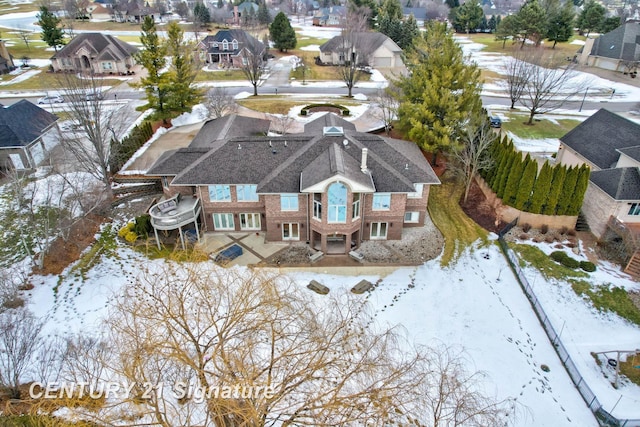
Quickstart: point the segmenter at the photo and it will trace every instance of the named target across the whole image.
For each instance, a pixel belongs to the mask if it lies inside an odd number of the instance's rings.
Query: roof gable
[[[22,100],[8,107],[0,108],[0,147],[6,147],[25,146],[31,143],[40,137],[58,118],[58,117],[30,102],[26,100]]]
[[[95,33],[81,33],[76,36],[65,46],[53,55],[52,59],[66,57],[75,57],[81,49],[85,49],[98,57],[106,51],[110,52],[113,57],[119,59],[124,59],[134,54],[139,49],[109,34]]]
[[[385,44],[387,44],[392,51],[401,51],[397,44],[387,36],[378,32],[359,32],[350,34],[350,39],[346,40],[345,41],[343,35],[336,36],[323,44],[319,48],[321,52],[337,52],[352,43],[356,46],[356,49],[366,52],[373,52]]]
[[[623,168],[616,168],[597,171],[593,171],[590,175],[590,181],[610,196],[617,201],[636,201],[640,200],[640,174],[637,167],[627,167]]]
[[[615,166],[619,157],[618,150],[638,145],[640,138],[640,125],[607,110],[602,108],[575,128],[560,138],[563,144],[569,147],[578,153],[599,169],[607,169]]]
[[[591,55],[601,56],[603,57],[627,60],[636,60],[640,59],[640,23],[635,22],[622,25],[615,29],[596,38],[591,51]]]
[[[375,187],[370,172],[361,170],[359,162],[334,142],[319,156],[312,161],[302,170],[300,180],[300,192],[323,192],[328,182],[332,182],[339,178],[348,184],[354,192],[375,192]]]

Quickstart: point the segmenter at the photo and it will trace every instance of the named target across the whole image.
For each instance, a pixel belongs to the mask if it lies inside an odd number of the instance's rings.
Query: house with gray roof
[[[233,68],[241,68],[243,65],[244,57],[249,53],[256,53],[260,55],[264,54],[265,50],[264,44],[243,30],[237,29],[230,29],[226,30],[220,30],[214,35],[209,35],[199,42],[198,47],[203,54],[205,61],[211,64],[217,64],[220,66],[229,66]]]
[[[26,100],[22,100],[8,107],[0,107],[0,170],[4,172],[14,170],[26,170],[35,168],[43,159],[47,149],[43,141],[43,136],[52,129],[58,117],[53,114]]]
[[[600,110],[562,137],[557,159],[560,163],[571,166],[586,164],[591,167],[590,181],[584,199],[582,211],[594,234],[600,238],[606,238],[608,231],[626,229],[629,234],[640,234],[640,125],[605,109]]]
[[[306,124],[304,132],[279,137],[246,135],[220,139],[211,134],[227,125],[223,119],[215,119],[202,128],[189,147],[165,153],[146,174],[162,178],[165,196],[169,199],[181,193],[181,200],[198,200],[202,205],[199,222],[201,230],[218,232],[241,231],[265,231],[266,240],[274,242],[304,241],[325,253],[347,253],[366,239],[400,239],[404,228],[424,225],[430,186],[439,184],[439,180],[415,143],[358,132],[353,124],[332,114],[325,114]]]
[[[347,10],[345,6],[333,5],[333,6],[321,8],[314,11],[312,18],[312,25],[316,26],[320,26],[337,27],[341,25],[346,18]]]
[[[596,38],[589,38],[585,41],[585,45],[578,51],[580,64],[592,66],[614,71],[627,72],[627,73],[636,72],[640,61],[640,23],[636,22],[628,22],[607,33],[601,35]]]
[[[358,65],[364,65],[376,68],[386,68],[405,67],[402,58],[402,50],[394,41],[384,34],[377,32],[361,32],[351,34],[346,38],[341,35],[334,37],[320,46],[320,61],[325,64],[340,65],[348,61],[353,53],[356,54]]]
[[[71,72],[92,73],[100,75],[111,74],[128,74],[135,63],[133,55],[137,52],[137,48],[111,35],[100,33],[81,33],[76,36],[65,46],[56,53],[51,59],[53,70],[57,72]]]

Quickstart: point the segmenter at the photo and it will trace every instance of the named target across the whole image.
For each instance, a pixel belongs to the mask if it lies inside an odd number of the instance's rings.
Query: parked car
[[[102,91],[97,90],[95,91],[91,91],[86,94],[86,100],[89,101],[96,100],[100,100],[104,99],[104,95]]]
[[[501,128],[502,121],[501,120],[498,116],[490,116],[490,126],[494,128]]]
[[[40,104],[64,103],[64,98],[60,95],[48,95],[38,99],[37,103]]]

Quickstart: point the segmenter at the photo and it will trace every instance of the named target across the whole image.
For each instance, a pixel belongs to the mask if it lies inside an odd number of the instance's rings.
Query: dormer
[[[227,40],[225,40],[227,39],[223,40],[222,45],[222,50],[224,51],[228,51],[229,49],[229,44]]]
[[[238,41],[234,39],[232,43],[232,48],[233,50],[237,50],[238,48]]]

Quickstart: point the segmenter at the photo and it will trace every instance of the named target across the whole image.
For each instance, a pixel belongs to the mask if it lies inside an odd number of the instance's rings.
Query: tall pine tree
[[[167,52],[171,58],[170,70],[168,76],[171,83],[167,101],[167,111],[172,116],[191,111],[193,106],[200,102],[202,95],[201,91],[192,84],[198,71],[194,66],[194,60],[192,56],[193,48],[184,38],[184,32],[176,21],[172,21],[169,25],[167,31]]]
[[[519,160],[520,155],[513,149],[507,154],[504,165],[499,172],[499,174],[496,180],[496,186],[495,191],[498,197],[502,199],[503,198],[507,182],[511,169],[515,162]]]
[[[146,16],[143,21],[142,26],[142,33],[140,38],[143,48],[136,55],[136,59],[147,71],[147,76],[141,78],[140,86],[144,88],[146,96],[147,104],[139,108],[142,109],[153,109],[155,118],[162,119],[165,124],[170,116],[166,105],[168,96],[171,86],[167,73],[162,72],[167,62],[166,58],[168,50],[166,46],[160,39],[157,32],[154,20],[152,16]]]
[[[295,48],[297,43],[296,35],[294,30],[291,26],[289,20],[283,12],[279,12],[274,19],[269,28],[270,38],[274,43],[274,47],[278,49],[282,52]]]
[[[554,173],[553,169],[548,162],[545,162],[535,182],[530,206],[528,211],[535,214],[541,214],[548,197]]]
[[[61,20],[46,7],[47,6],[41,5],[37,16],[38,20],[37,24],[42,28],[41,38],[47,45],[54,48],[55,52],[57,52],[57,47],[64,44],[64,34],[63,29],[59,27]]]
[[[414,49],[409,53],[407,63],[410,73],[401,77],[395,82],[401,93],[398,111],[399,125],[408,132],[408,137],[424,149],[433,153],[433,163],[437,164],[437,154],[456,148],[459,143],[459,136],[466,119],[481,112],[482,106],[480,95],[480,73],[476,65],[466,63],[461,49],[454,40],[444,24],[429,20],[424,36],[416,40]]]
[[[556,215],[566,215],[570,204],[572,200],[578,178],[580,172],[578,167],[570,167],[567,171],[563,185],[558,200],[556,211]]]
[[[516,198],[518,194],[519,183],[523,175],[525,165],[522,156],[519,152],[516,152],[516,158],[515,158],[508,176],[502,199],[504,203],[510,206],[514,206]]]
[[[588,186],[590,175],[590,167],[583,163],[579,170],[579,174],[571,201],[567,209],[566,215],[578,215],[581,209],[585,194]]]

